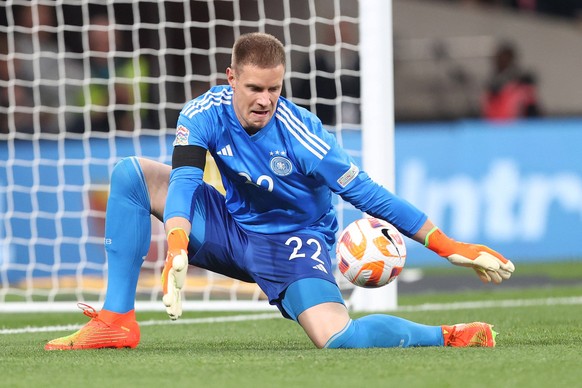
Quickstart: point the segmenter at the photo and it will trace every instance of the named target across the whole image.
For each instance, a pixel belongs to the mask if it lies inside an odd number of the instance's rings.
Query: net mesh
[[[260,31],[274,34],[285,44],[288,64],[283,95],[315,112],[356,159],[360,159],[359,121],[358,5],[356,0],[292,0],[170,1],[8,0],[0,4],[0,108],[0,260],[0,302],[53,302],[73,300],[103,301],[107,267],[103,244],[105,211],[111,169],[120,158],[136,154],[169,164],[176,118],[184,103],[217,84],[226,83],[225,70],[229,65],[231,47],[237,37],[244,32]],[[185,298],[192,301],[258,301],[263,296],[256,286],[234,281],[200,270],[191,270]],[[138,287],[138,300],[160,301],[159,279],[165,255],[165,241],[161,223],[154,219],[151,246],[142,269]],[[340,227],[361,214],[338,202]],[[211,166],[204,179],[220,184],[218,173]]]

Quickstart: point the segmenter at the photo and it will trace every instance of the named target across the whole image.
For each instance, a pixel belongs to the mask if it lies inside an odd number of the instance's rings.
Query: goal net
[[[244,32],[261,31],[275,35],[285,44],[288,62],[283,95],[313,111],[357,160],[362,161],[362,116],[360,92],[360,64],[384,61],[383,48],[368,45],[368,51],[362,51],[360,5],[357,0],[307,0],[151,1],[123,0],[7,0],[0,4],[0,200],[0,311],[29,311],[73,309],[76,301],[103,303],[108,269],[103,242],[110,173],[118,159],[136,154],[170,164],[176,119],[184,103],[216,84],[226,83],[225,70],[230,61],[230,50],[235,39]],[[185,290],[185,309],[270,309],[258,287],[191,267]],[[152,218],[153,231],[150,250],[143,264],[137,291],[137,307],[162,309],[160,277],[166,250],[162,223]],[[363,214],[336,198],[340,228]],[[205,180],[220,186],[220,178],[209,159]],[[339,275],[338,280],[348,301],[353,290]],[[386,34],[378,42],[391,47],[390,25]],[[380,111],[391,105],[391,93],[385,93]],[[391,154],[388,144],[381,154]],[[377,130],[390,132],[379,124]]]

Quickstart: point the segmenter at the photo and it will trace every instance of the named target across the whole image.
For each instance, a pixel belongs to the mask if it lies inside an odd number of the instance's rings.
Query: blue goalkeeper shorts
[[[240,227],[227,210],[224,196],[210,185],[202,184],[195,196],[195,205],[191,221],[192,225],[189,246],[189,261],[192,265],[239,280],[258,284],[268,298],[270,304],[276,305],[286,318],[294,319],[305,309],[318,304],[330,301],[344,303],[333,275],[330,256],[323,236],[314,231],[306,230],[289,233],[268,235],[251,232]],[[281,304],[288,286],[302,279],[320,279],[327,282],[309,282],[309,292],[295,293],[306,296],[290,298],[298,301],[299,307],[293,308],[286,304],[288,312]],[[323,285],[322,292],[318,292],[318,284]]]

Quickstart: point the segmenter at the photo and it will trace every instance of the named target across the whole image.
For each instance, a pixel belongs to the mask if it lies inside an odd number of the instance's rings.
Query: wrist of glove
[[[498,284],[505,280],[509,279],[515,268],[512,262],[497,252],[483,245],[473,244],[458,242],[450,238],[436,227],[427,234],[425,241],[425,246],[440,256],[444,257],[450,262],[455,265],[473,268],[481,280],[485,283],[493,282]]]
[[[188,265],[188,260],[187,249],[189,240],[183,228],[173,228],[168,234],[167,240],[168,244],[168,250],[162,276],[163,303],[170,318],[174,320],[178,319],[182,314],[181,290],[184,285],[187,273]]]

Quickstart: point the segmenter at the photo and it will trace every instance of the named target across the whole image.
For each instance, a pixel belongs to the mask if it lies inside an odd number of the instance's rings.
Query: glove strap
[[[425,238],[425,241],[424,246],[428,248],[429,247],[429,243],[430,237],[432,234],[438,230],[439,230],[438,227],[434,226],[427,234]]]
[[[438,227],[434,227],[427,235],[425,239],[425,247],[431,250],[440,256],[447,257],[455,252],[454,244],[455,246],[455,241],[450,238],[443,233]]]
[[[189,239],[185,232],[183,228],[175,227],[177,228],[173,228],[169,231],[167,236],[168,248],[171,251],[176,251],[183,250],[187,251]]]

